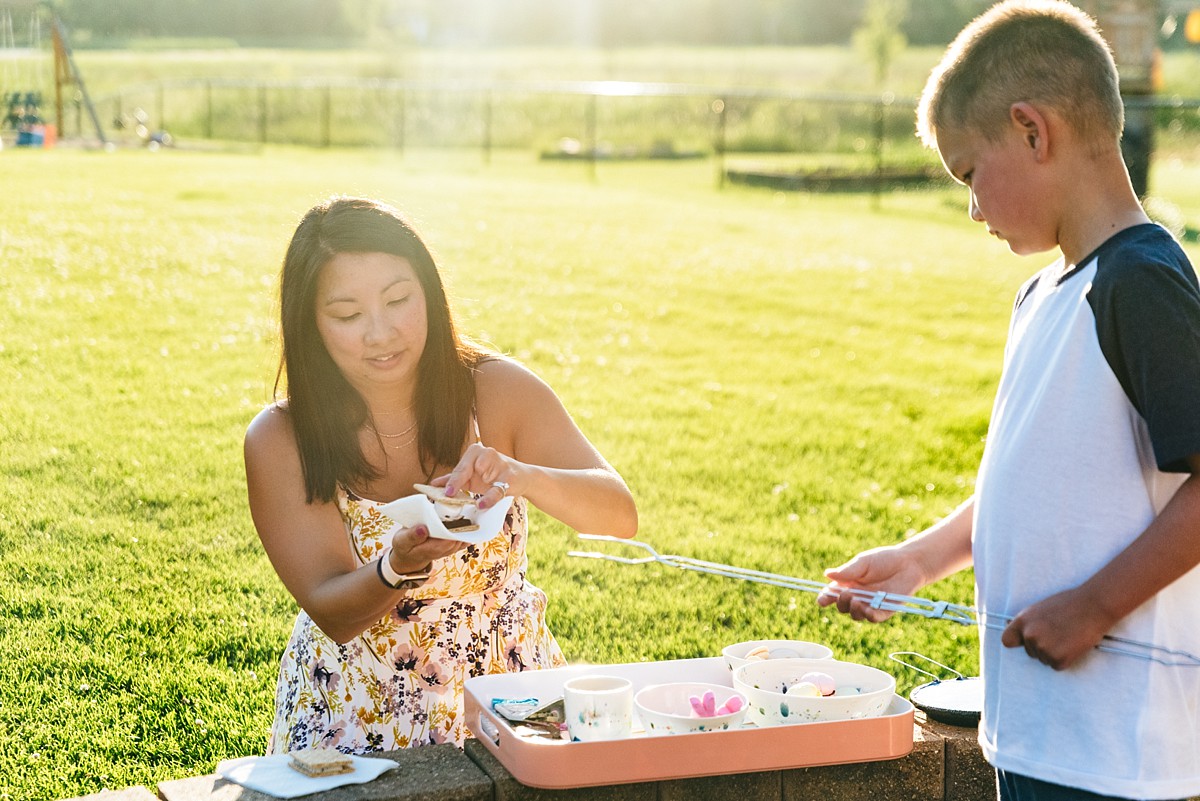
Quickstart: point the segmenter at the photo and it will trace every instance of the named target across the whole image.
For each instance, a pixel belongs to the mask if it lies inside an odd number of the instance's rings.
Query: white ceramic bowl
[[[749,701],[745,720],[761,727],[792,724],[865,718],[879,716],[889,707],[895,691],[895,678],[887,672],[865,665],[828,659],[773,659],[744,664],[733,672],[733,684]],[[833,696],[815,697],[787,694],[785,689],[801,681],[805,674],[815,671],[825,673],[833,678],[837,689]]]
[[[832,650],[826,646],[812,642],[792,640],[756,640],[742,642],[727,646],[722,651],[722,655],[730,672],[751,660],[745,658],[748,653],[759,647],[766,647],[770,653],[770,659],[791,658],[824,659],[832,659]]]
[[[648,735],[675,734],[724,730],[739,727],[746,713],[747,705],[745,695],[730,687],[716,684],[693,682],[682,682],[646,686],[634,696],[634,705]],[[717,716],[701,717],[694,712],[689,698],[693,696],[702,697],[706,691],[713,691],[715,698],[715,707],[719,710],[732,696],[740,696],[743,703],[738,711]]]

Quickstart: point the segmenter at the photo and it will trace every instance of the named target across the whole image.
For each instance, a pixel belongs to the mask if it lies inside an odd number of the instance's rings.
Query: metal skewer
[[[617,543],[642,549],[650,555],[634,558],[593,551],[569,551],[568,556],[597,559],[631,565],[657,563],[676,568],[796,590],[819,595],[828,592],[847,593],[868,602],[871,608],[897,613],[915,614],[927,618],[1002,630],[1013,616],[988,612],[981,613],[973,607],[894,593],[842,587],[833,588],[831,584],[674,555],[663,555],[645,542],[600,535],[580,534],[580,539]],[[1096,646],[1099,651],[1144,659],[1168,666],[1200,667],[1200,657],[1188,652],[1106,634],[1105,642]]]

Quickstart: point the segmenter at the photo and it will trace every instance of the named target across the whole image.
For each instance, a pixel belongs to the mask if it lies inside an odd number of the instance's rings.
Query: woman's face
[[[426,297],[415,272],[407,259],[384,253],[345,253],[337,255],[322,268],[318,281],[315,311],[318,330],[332,359],[352,386],[365,395],[378,388],[414,383],[427,335]]]

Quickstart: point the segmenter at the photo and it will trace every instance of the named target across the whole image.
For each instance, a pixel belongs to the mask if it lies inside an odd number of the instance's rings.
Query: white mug
[[[563,684],[564,707],[568,731],[572,741],[592,741],[618,739],[630,736],[632,725],[633,688],[630,680],[612,676],[589,675],[571,678]]]

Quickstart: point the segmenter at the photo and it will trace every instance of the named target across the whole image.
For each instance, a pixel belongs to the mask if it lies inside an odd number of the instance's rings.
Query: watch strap
[[[406,574],[399,573],[392,568],[390,561],[391,549],[387,549],[376,562],[377,572],[381,581],[391,589],[404,590],[414,589],[422,585],[429,579],[431,563],[421,572]]]

